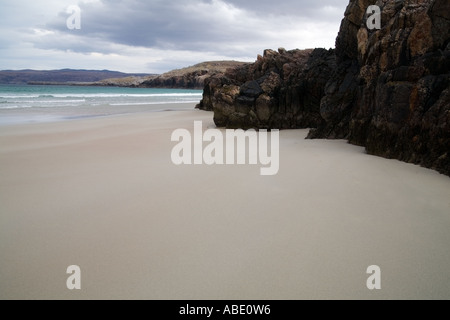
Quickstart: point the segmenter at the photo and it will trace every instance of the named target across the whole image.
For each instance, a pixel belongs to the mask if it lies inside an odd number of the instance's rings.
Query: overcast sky
[[[146,0],[0,0],[0,70],[11,69],[106,69],[126,72],[159,73],[209,60],[229,60],[252,61],[267,48],[302,49],[320,47],[329,48],[333,47],[348,0]],[[70,30],[66,25],[70,15],[67,10],[73,4],[81,9],[80,15],[81,29]]]

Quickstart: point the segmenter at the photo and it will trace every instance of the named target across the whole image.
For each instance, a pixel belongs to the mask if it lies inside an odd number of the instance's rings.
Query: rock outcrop
[[[98,86],[119,87],[129,87],[133,88],[138,87],[145,81],[147,81],[151,79],[156,76],[138,77],[133,77],[135,76],[131,77],[119,78],[114,78],[102,80],[94,83],[92,85]]]
[[[276,128],[287,129],[317,127],[322,121],[320,114],[320,102],[323,95],[325,86],[335,65],[333,50],[328,51],[323,49],[309,50],[297,50],[287,51],[279,48],[278,52],[271,50],[265,50],[264,55],[258,57],[257,61],[253,64],[230,69],[225,73],[217,74],[207,79],[205,83],[203,99],[198,108],[205,110],[214,110],[214,122],[220,127],[237,128],[265,128],[269,129]]]
[[[205,83],[205,79],[214,74],[224,72],[229,68],[243,65],[246,63],[234,61],[211,61],[209,62],[205,62],[189,67],[171,71],[148,80],[141,83],[139,87],[158,88],[174,88],[197,89],[203,89]]]
[[[232,128],[293,128],[312,127],[309,138],[348,139],[350,143],[366,147],[368,153],[422,165],[450,176],[450,2],[442,0],[350,0],[336,42],[336,49],[328,51],[321,49],[310,51],[267,51],[255,64],[235,69],[224,74],[218,74],[205,81],[204,98],[199,107],[208,110],[214,110],[216,125]],[[381,30],[368,30],[366,23],[368,16],[366,12],[369,5],[378,5],[381,10]]]
[[[388,1],[355,0],[349,3],[336,43],[337,68],[326,87],[326,94],[321,103],[321,116],[326,121],[310,134],[310,138],[347,138],[350,143],[366,147],[368,153],[389,158],[393,158],[435,169],[450,176],[450,2],[443,0],[428,1],[418,0]],[[369,5],[379,5],[382,13],[382,30],[369,30],[366,26],[367,15],[366,10]]]
[[[200,89],[204,86],[204,82],[205,78],[209,76],[209,71],[205,70],[200,70],[181,75],[171,76],[164,76],[164,75],[153,78],[155,79],[150,79],[140,84],[140,87],[157,88],[177,88],[196,89]]]

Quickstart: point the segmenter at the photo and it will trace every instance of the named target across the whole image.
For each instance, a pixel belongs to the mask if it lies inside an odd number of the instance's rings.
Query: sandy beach
[[[277,176],[261,176],[257,165],[200,166],[174,165],[171,160],[172,132],[180,127],[193,131],[194,121],[203,121],[203,129],[214,128],[212,113],[192,110],[157,112],[48,123],[0,126],[0,299],[353,299],[450,299],[450,178],[417,166],[367,155],[363,148],[350,145],[343,141],[305,140],[308,130],[281,131],[280,136],[280,170]],[[82,289],[71,291],[66,288],[66,268],[71,265],[80,265]],[[371,291],[366,287],[367,267],[378,265],[382,272],[382,289]]]

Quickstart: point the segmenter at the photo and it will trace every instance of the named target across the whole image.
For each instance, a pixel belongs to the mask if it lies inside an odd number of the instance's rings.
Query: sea
[[[178,110],[193,110],[193,104],[199,103],[202,97],[202,90],[142,88],[101,87],[91,86],[13,85],[0,85],[0,126],[30,123],[51,122],[93,117],[101,117],[124,114],[148,112],[160,112]]]

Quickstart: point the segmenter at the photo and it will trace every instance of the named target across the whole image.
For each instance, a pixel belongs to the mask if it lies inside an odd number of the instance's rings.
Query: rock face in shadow
[[[368,153],[389,158],[393,158],[435,169],[450,176],[450,2],[444,0],[428,1],[415,0],[393,1],[381,1],[357,0],[349,3],[336,43],[337,68],[326,86],[325,96],[322,100],[320,111],[325,122],[310,133],[310,138],[347,138],[350,143],[366,147]],[[382,9],[382,29],[370,31],[366,26],[367,17],[366,12],[367,6],[376,4]]]
[[[217,74],[207,79],[206,78],[203,99],[197,108],[214,111],[214,120],[217,126],[221,127],[251,129],[249,128],[282,129],[317,127],[323,120],[320,115],[320,102],[323,95],[325,86],[335,65],[335,58],[332,50],[328,51],[323,49],[309,50],[297,50],[287,51],[279,48],[278,52],[271,50],[265,50],[264,55],[259,57],[254,64],[246,65],[236,68],[230,69],[225,73]]]
[[[214,119],[218,126],[232,128],[269,128],[285,129],[311,127],[309,138],[348,139],[350,143],[366,147],[368,153],[389,158],[393,158],[435,169],[450,177],[450,2],[445,0],[350,0],[336,42],[336,49],[328,51],[321,49],[304,51],[266,50],[263,57],[259,56],[256,63],[237,68],[205,80],[204,98],[198,108],[214,111]],[[381,10],[381,30],[369,30],[366,25],[368,16],[366,12],[369,5],[378,5]]]

